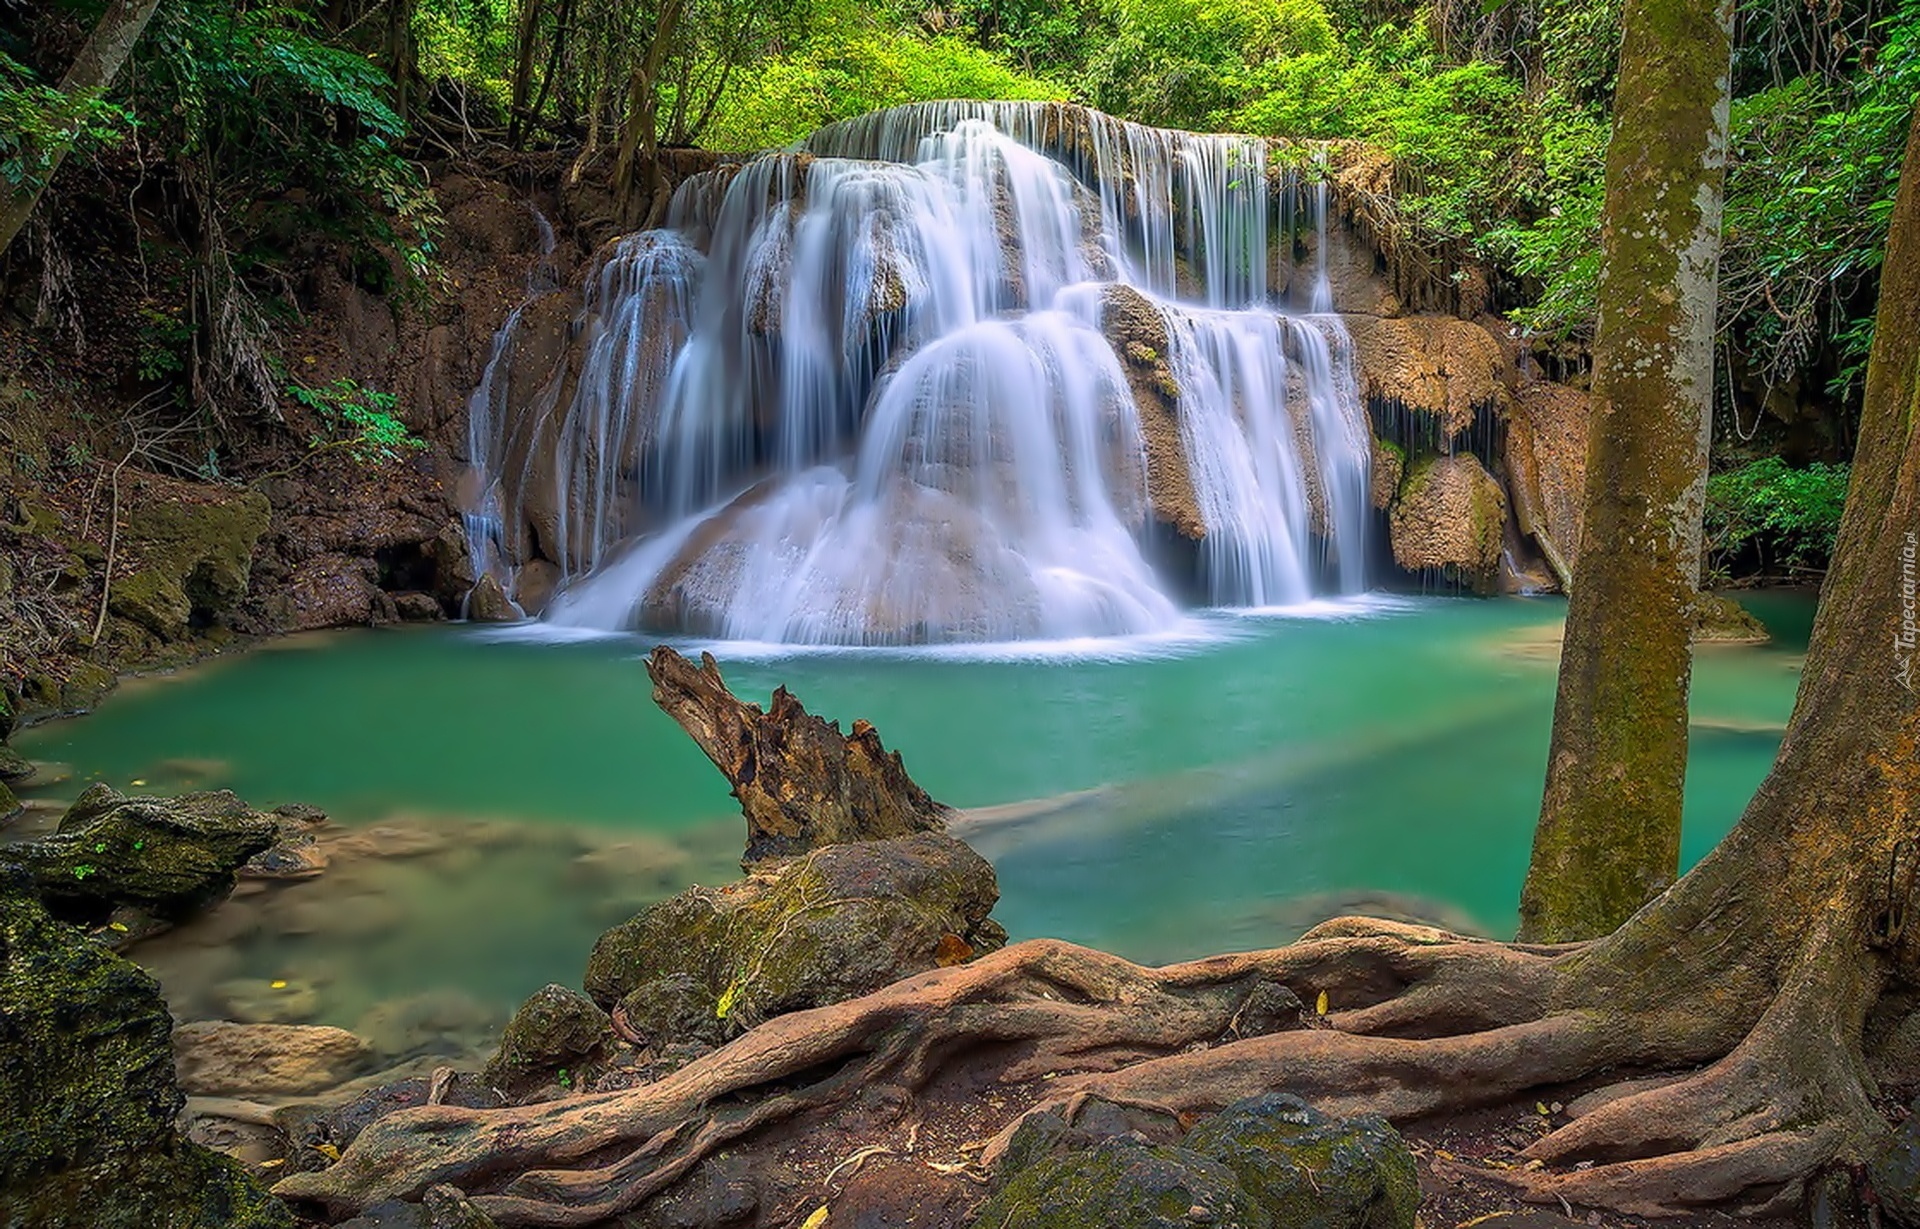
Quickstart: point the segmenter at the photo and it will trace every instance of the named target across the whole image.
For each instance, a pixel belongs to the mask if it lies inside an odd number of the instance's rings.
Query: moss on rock
[[[272,818],[255,813],[230,792],[187,794],[174,799],[126,797],[102,784],[86,790],[63,817],[54,836],[0,848],[0,865],[11,864],[25,870],[39,896],[59,917],[97,923],[122,906],[132,906],[161,919],[176,920],[225,896],[234,886],[238,869],[275,842],[280,830]]]
[[[1485,595],[1497,591],[1507,509],[1506,498],[1499,484],[1472,454],[1421,457],[1409,467],[1389,514],[1391,542],[1396,563],[1409,573],[1437,575]]]
[[[584,994],[556,984],[550,984],[537,991],[517,1009],[504,1031],[500,1048],[486,1066],[482,1078],[490,1085],[516,1097],[568,1073],[576,1083],[585,1072],[603,1066],[611,1056],[615,1038],[608,1016]]]
[[[1279,1229],[1273,1220],[1241,1186],[1232,1171],[1220,1163],[1183,1147],[1143,1145],[1124,1138],[1108,1139],[1090,1149],[1042,1159],[1026,1167],[980,1209],[973,1223],[977,1229],[1019,1226],[1023,1229],[1188,1229],[1203,1224],[1218,1229]]]
[[[292,1229],[292,1217],[232,1162],[175,1136],[172,1123],[184,1100],[173,1079],[170,1016],[151,977],[47,913],[20,872],[0,869],[0,1122],[0,1202],[13,1229]]]
[[[981,954],[1004,945],[1005,932],[987,917],[998,896],[992,867],[966,845],[943,835],[926,833],[889,840],[829,845],[764,873],[717,890],[696,888],[648,909],[602,936],[589,960],[584,987],[593,1000],[609,1010],[623,1002],[630,1027],[662,1030],[651,1041],[718,1040],[777,1014],[843,1001],[939,965],[943,951]]]
[[[1275,1225],[1296,1229],[1413,1229],[1420,1199],[1416,1166],[1408,1146],[1385,1120],[1372,1115],[1341,1121],[1322,1114],[1297,1097],[1275,1093],[1244,1100],[1198,1122],[1183,1143],[1186,1148],[1219,1161],[1236,1174],[1242,1187],[1272,1216]]]

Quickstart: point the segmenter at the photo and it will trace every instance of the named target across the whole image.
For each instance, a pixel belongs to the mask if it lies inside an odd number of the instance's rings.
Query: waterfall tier
[[[565,585],[544,616],[555,623],[797,643],[886,644],[1152,633],[1177,623],[1181,602],[1270,607],[1363,588],[1370,445],[1344,325],[1331,313],[1325,268],[1294,269],[1297,233],[1324,226],[1324,191],[1255,139],[1154,130],[1057,104],[940,103],[899,108],[824,128],[800,148],[693,177],[676,194],[667,226],[610,244],[579,294],[533,299],[509,320],[471,406],[471,450],[479,479],[469,520],[483,567],[540,556],[558,565]]]

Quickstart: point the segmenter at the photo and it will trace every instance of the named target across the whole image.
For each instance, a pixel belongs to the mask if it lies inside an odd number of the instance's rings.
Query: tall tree
[[[1729,0],[1627,0],[1613,132],[1606,167],[1592,414],[1581,542],[1574,569],[1543,802],[1521,904],[1521,937],[1539,942],[1589,938],[1611,931],[1672,881],[1677,871],[1687,745],[1687,705],[1713,385],[1713,339],[1729,110],[1732,4]]]
[[[112,0],[60,83],[59,90],[66,102],[68,114],[77,116],[83,112],[83,103],[106,89],[116,77],[158,8],[159,0]],[[69,121],[44,153],[39,173],[0,190],[0,253],[4,252],[25,224],[79,131],[78,118]]]

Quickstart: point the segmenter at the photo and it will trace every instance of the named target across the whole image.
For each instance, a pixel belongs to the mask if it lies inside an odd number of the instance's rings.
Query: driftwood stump
[[[843,735],[837,724],[812,715],[785,687],[774,690],[770,712],[735,697],[725,686],[713,656],[704,653],[699,667],[667,646],[659,646],[646,661],[656,703],[690,735],[729,782],[748,822],[748,841],[741,865],[747,869],[769,860],[797,856],[826,845],[944,831],[952,809],[936,801],[910,779],[897,752],[888,752],[870,723],[856,720],[851,734]]]

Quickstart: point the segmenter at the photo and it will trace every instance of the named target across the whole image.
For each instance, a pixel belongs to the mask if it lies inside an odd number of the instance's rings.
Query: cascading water
[[[1173,627],[1183,591],[1218,605],[1282,605],[1363,587],[1369,445],[1343,326],[1328,310],[1323,257],[1308,316],[1279,312],[1272,286],[1289,276],[1295,211],[1323,227],[1325,196],[1269,162],[1264,141],[1154,130],[1053,104],[945,103],[899,108],[824,128],[799,149],[694,177],[677,193],[667,229],[625,237],[602,260],[571,328],[576,358],[518,372],[531,307],[514,313],[473,402],[476,555],[486,566],[536,553],[558,565],[567,583],[544,616],[555,624],[666,627],[732,638],[801,643],[883,644],[1136,634]],[[1110,304],[1117,285],[1147,304],[1155,341],[1119,336]],[[1199,541],[1187,555],[1155,523]]]

